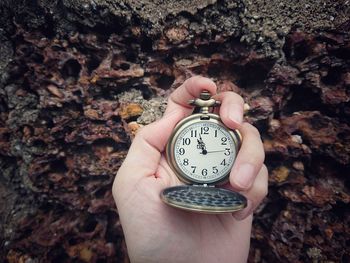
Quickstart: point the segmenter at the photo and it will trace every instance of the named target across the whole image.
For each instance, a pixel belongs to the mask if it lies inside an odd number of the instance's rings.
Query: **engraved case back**
[[[182,185],[165,189],[161,195],[162,200],[169,205],[181,209],[205,213],[213,213],[213,214],[234,212],[242,209],[246,207],[247,203],[246,198],[240,194],[235,192],[230,191],[225,189],[219,189],[214,187],[202,186],[198,186]]]

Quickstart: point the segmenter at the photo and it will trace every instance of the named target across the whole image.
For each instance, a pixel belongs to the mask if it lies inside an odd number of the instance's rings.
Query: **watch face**
[[[193,117],[179,125],[172,139],[167,152],[171,159],[173,168],[175,169],[180,178],[191,183],[206,184],[210,184],[223,181],[228,178],[229,173],[232,167],[237,154],[239,143],[239,136],[224,126],[215,114],[210,120],[202,120],[198,117]]]

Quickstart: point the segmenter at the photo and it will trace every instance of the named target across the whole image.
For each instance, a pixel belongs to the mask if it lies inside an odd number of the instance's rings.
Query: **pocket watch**
[[[189,104],[196,107],[195,112],[178,123],[170,137],[166,147],[166,157],[170,166],[177,176],[185,185],[176,186],[164,189],[161,193],[161,199],[167,204],[174,207],[186,210],[211,214],[224,213],[228,213],[240,210],[246,207],[247,201],[245,197],[239,193],[217,187],[228,182],[230,172],[239,150],[241,143],[241,136],[238,130],[232,130],[225,126],[218,115],[208,111],[210,107],[220,106],[220,102],[213,99],[208,91],[202,91],[199,98],[189,101]]]

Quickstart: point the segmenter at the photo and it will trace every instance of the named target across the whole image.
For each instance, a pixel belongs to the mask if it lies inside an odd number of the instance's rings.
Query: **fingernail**
[[[244,209],[240,211],[233,213],[234,218],[240,221],[246,218],[252,211],[252,203],[249,199],[247,202],[247,207]]]
[[[228,115],[229,119],[230,119],[234,122],[238,124],[241,124],[243,120],[243,113],[242,109],[239,105],[235,104],[233,104],[229,106],[229,110]]]
[[[243,189],[248,189],[251,185],[253,182],[255,175],[255,169],[253,165],[248,163],[246,163],[239,166],[237,171],[234,175],[234,179],[233,180],[235,184]]]

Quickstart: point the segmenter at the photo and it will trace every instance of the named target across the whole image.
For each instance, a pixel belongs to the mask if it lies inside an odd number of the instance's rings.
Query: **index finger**
[[[188,102],[190,100],[199,97],[200,93],[204,90],[206,90],[212,95],[216,94],[217,88],[216,84],[210,79],[200,76],[195,76],[188,79],[177,89],[171,94],[168,100],[168,105],[165,114],[167,114],[172,111],[177,110],[181,112],[184,117],[188,115],[193,111],[193,106],[189,105]]]

